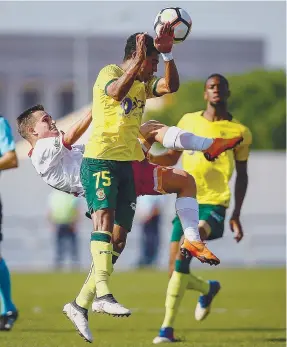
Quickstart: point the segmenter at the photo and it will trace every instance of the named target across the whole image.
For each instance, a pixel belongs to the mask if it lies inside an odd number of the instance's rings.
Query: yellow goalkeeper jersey
[[[217,160],[210,162],[206,160],[202,152],[188,151],[183,151],[183,169],[190,173],[195,179],[197,186],[197,199],[200,204],[222,205],[228,207],[230,202],[231,192],[228,184],[233,172],[236,161],[247,161],[249,154],[249,147],[252,142],[252,136],[250,130],[235,119],[230,120],[222,120],[212,122],[203,117],[203,111],[189,113],[184,115],[179,122],[177,126],[182,129],[193,133],[199,136],[214,138],[218,137],[225,138],[231,138],[239,136],[243,136],[243,142],[233,150],[229,150],[221,154]]]
[[[130,90],[123,100],[119,102],[107,95],[106,91],[108,86],[123,75],[124,71],[117,65],[107,65],[101,70],[93,87],[93,99],[92,114],[93,118],[92,127],[92,132],[85,149],[84,157],[120,161],[129,161],[136,160],[140,161],[144,159],[144,155],[138,140],[139,131],[146,102],[146,99],[156,96],[154,92],[157,82],[160,79],[154,76],[146,83],[136,80],[133,84]]]

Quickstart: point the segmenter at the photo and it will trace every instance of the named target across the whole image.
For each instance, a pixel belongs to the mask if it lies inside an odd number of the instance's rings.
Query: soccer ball
[[[154,30],[158,36],[161,26],[166,22],[170,22],[174,30],[174,43],[180,43],[184,41],[190,33],[192,26],[192,21],[189,15],[186,11],[181,8],[177,7],[166,8],[161,10],[157,15],[154,22]]]

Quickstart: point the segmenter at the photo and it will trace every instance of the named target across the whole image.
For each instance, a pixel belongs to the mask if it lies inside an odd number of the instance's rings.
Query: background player
[[[9,270],[5,262],[0,253],[0,303],[1,307],[0,324],[0,331],[6,331],[11,330],[14,324],[18,317],[18,312],[12,300],[11,295],[11,286],[10,275]],[[0,171],[18,167],[18,162],[15,150],[15,145],[12,133],[10,126],[8,122],[4,117],[0,116]],[[0,201],[0,228],[1,228],[2,223],[2,205]],[[2,233],[1,229],[0,230],[0,243],[2,240]]]
[[[235,195],[235,206],[230,221],[230,227],[237,243],[243,238],[243,231],[240,220],[240,214],[247,188],[248,181],[247,168],[247,162],[249,154],[249,149],[252,139],[249,129],[240,123],[228,112],[227,103],[230,94],[228,81],[222,75],[212,74],[205,82],[204,98],[207,102],[207,110],[187,114],[179,121],[178,126],[183,129],[190,131],[197,135],[214,137],[218,136],[231,137],[242,134],[243,142],[232,151],[223,152],[214,163],[207,162],[200,152],[183,151],[183,168],[194,176],[197,186],[197,198],[199,202],[199,229],[202,239],[212,240],[223,237],[225,214],[229,205],[231,193],[228,184],[235,166],[236,170]],[[216,281],[205,281],[195,276],[189,272],[190,260],[183,257],[179,251],[179,243],[183,234],[180,222],[177,217],[173,221],[173,229],[170,248],[170,273],[171,277],[167,288],[165,317],[158,335],[153,341],[154,343],[175,342],[173,327],[180,303],[186,289],[192,289],[201,292],[195,312],[195,318],[202,321],[210,311],[211,302],[220,289],[220,283]],[[180,152],[171,151],[160,156],[152,157],[151,160],[162,165],[175,165],[181,155]]]

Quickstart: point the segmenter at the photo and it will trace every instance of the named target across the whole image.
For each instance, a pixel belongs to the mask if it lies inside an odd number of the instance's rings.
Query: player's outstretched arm
[[[88,111],[90,112],[84,117],[74,124],[64,135],[64,142],[69,145],[73,145],[84,133],[88,128],[92,121],[92,111]]]
[[[230,227],[232,232],[234,232],[234,238],[238,243],[243,237],[243,230],[242,226],[240,222],[240,218],[241,210],[246,193],[248,185],[247,161],[235,161],[236,167],[236,174],[237,172],[235,183],[235,204],[231,219],[230,220]]]
[[[106,93],[116,101],[120,101],[127,95],[135,80],[138,74],[144,60],[145,60],[146,56],[145,34],[139,34],[136,38],[136,52],[135,56],[131,59],[131,63],[127,69],[121,77],[106,87]]]
[[[161,96],[168,93],[174,93],[179,89],[180,83],[179,75],[177,69],[176,65],[171,52],[173,45],[173,38],[174,34],[173,29],[169,23],[165,23],[161,28],[159,35],[154,39],[154,44],[157,49],[161,54],[165,62],[165,76],[158,81],[156,86],[155,93],[156,95]]]
[[[235,204],[233,212],[230,221],[230,226],[231,230],[234,234],[234,238],[238,243],[243,237],[243,229],[240,220],[240,216],[242,207],[245,197],[248,185],[248,176],[247,169],[248,161],[250,150],[250,146],[252,142],[252,135],[249,129],[246,127],[242,135],[244,140],[243,140],[242,144],[235,148],[234,150],[235,166],[236,170],[235,191],[234,195],[235,197]]]

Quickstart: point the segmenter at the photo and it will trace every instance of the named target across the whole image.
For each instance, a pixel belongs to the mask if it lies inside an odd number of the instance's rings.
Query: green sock
[[[174,271],[169,281],[166,297],[165,310],[165,315],[162,327],[173,327],[174,322],[178,311],[179,306],[184,295],[185,290],[189,279],[189,275],[181,272]]]
[[[109,277],[112,272],[112,261],[113,245],[110,243],[111,239],[111,233],[104,231],[98,231],[92,233],[91,240],[91,252],[93,260],[94,266],[94,273],[97,297],[100,297],[111,293],[111,292],[108,286]]]
[[[209,283],[201,278],[194,275],[190,273],[189,276],[189,280],[187,285],[187,289],[189,289],[197,291],[205,295],[208,294],[210,287]]]
[[[88,276],[81,290],[76,299],[76,303],[81,307],[88,309],[94,299],[94,298],[96,294],[96,286],[94,274],[94,267],[92,262],[92,264]]]

